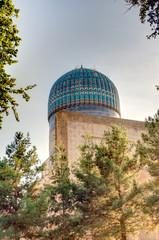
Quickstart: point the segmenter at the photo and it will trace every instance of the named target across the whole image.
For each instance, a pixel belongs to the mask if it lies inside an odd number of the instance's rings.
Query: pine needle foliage
[[[159,184],[159,178],[158,180],[159,172],[159,134],[159,110],[158,110],[154,117],[149,117],[146,121],[145,125],[148,131],[148,134],[142,134],[142,137],[145,144],[146,142],[146,151],[148,159],[148,170],[151,175],[151,176],[155,178],[157,184]]]
[[[44,239],[48,239],[53,240],[53,239],[60,240],[70,240],[79,239],[79,227],[78,225],[82,216],[76,207],[75,198],[75,192],[77,192],[77,187],[74,182],[70,180],[70,171],[68,165],[68,160],[67,156],[65,152],[65,149],[62,144],[59,148],[56,148],[56,154],[52,158],[52,164],[51,179],[50,177],[51,184],[46,185],[46,189],[50,191],[50,194],[49,215],[48,225],[44,235]]]
[[[29,135],[25,138],[21,132],[16,132],[14,140],[6,149],[6,156],[0,162],[0,239],[13,239],[18,240],[23,238],[28,239],[33,239],[38,233],[43,226],[45,218],[45,213],[47,209],[46,197],[44,193],[40,195],[37,185],[39,180],[41,171],[43,170],[43,166],[41,165],[36,152],[36,148],[31,146]]]
[[[127,240],[129,235],[133,235],[133,240],[135,237],[135,235],[142,226],[143,217],[142,214],[142,198],[141,196],[142,192],[142,188],[137,180],[141,169],[138,163],[138,159],[134,148],[128,141],[126,129],[124,127],[120,127],[113,125],[110,131],[106,131],[104,135],[104,140],[101,144],[96,146],[97,151],[96,154],[96,163],[108,189],[108,190],[103,196],[100,213],[101,219],[101,226],[98,230],[99,234],[99,239],[116,239]]]
[[[135,145],[133,148],[128,141],[126,130],[115,125],[112,126],[110,131],[106,131],[104,135],[104,141],[99,144],[93,144],[93,140],[87,136],[85,140],[84,144],[81,148],[81,157],[79,163],[79,168],[75,173],[76,178],[80,182],[81,186],[79,189],[79,200],[81,203],[81,211],[83,214],[83,218],[81,224],[87,233],[90,234],[92,239],[109,239],[114,240],[118,239],[122,240],[126,240],[132,235],[134,240],[138,231],[142,226],[143,217],[142,210],[142,187],[137,180],[141,171],[141,167],[138,161],[138,154],[135,154]]]
[[[98,201],[103,194],[107,191],[107,188],[104,183],[99,172],[99,170],[95,163],[95,152],[96,152],[94,143],[93,142],[93,137],[88,134],[85,136],[83,136],[84,140],[84,144],[80,147],[80,157],[78,163],[74,168],[74,173],[76,180],[78,184],[78,190],[76,193],[76,200],[81,213],[82,213],[82,219],[80,223],[80,230],[84,235],[85,233],[85,239],[87,239],[87,237],[92,239],[96,239],[96,234],[95,229],[97,225],[98,227],[99,221],[99,217],[98,215],[100,207],[99,201]]]
[[[148,183],[147,184],[147,192],[148,192],[144,207],[144,212],[148,215],[146,216],[152,219],[150,226],[152,229],[157,226],[158,226],[159,222],[159,109],[154,116],[155,117],[149,117],[146,121],[145,125],[147,129],[147,134],[145,133],[142,134],[143,143],[139,142],[139,146],[140,154],[141,158],[143,159],[146,166],[147,170],[150,175],[150,178]]]
[[[25,89],[21,88],[17,89],[16,86],[16,79],[12,77],[8,74],[6,73],[5,66],[10,65],[17,63],[16,56],[17,58],[18,49],[21,39],[18,35],[19,30],[18,32],[17,26],[14,24],[13,20],[14,18],[18,18],[19,11],[20,10],[15,8],[12,2],[12,0],[0,0],[0,128],[2,128],[2,124],[3,116],[4,112],[8,117],[9,113],[9,109],[11,108],[13,110],[16,120],[19,121],[19,118],[18,113],[16,109],[17,109],[18,104],[14,97],[15,94],[21,95],[26,101],[29,101],[30,97],[27,93],[26,91],[36,86],[37,85],[31,85],[24,88]]]

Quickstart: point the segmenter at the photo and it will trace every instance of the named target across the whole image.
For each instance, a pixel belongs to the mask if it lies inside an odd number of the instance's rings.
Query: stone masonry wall
[[[65,111],[60,111],[56,116],[55,123],[55,127],[56,137],[55,135],[56,147],[63,143],[66,149],[68,155],[69,163],[70,168],[71,165],[78,161],[79,153],[78,146],[82,144],[83,140],[82,136],[87,134],[85,133],[89,133],[94,137],[94,141],[98,142],[102,140],[104,131],[110,129],[112,124],[115,124],[121,126],[125,126],[128,134],[128,138],[130,142],[134,142],[141,139],[141,133],[146,131],[144,124],[144,122],[117,118],[98,116],[95,115],[82,113]],[[140,232],[139,237],[138,235],[138,240],[159,240],[159,232],[154,232],[150,235]],[[147,179],[147,175],[144,170],[140,178],[140,181]]]
[[[93,136],[95,142],[100,142],[103,138],[104,131],[110,129],[112,124],[115,124],[120,126],[124,126],[127,128],[128,136],[129,141],[132,142],[136,141],[140,139],[141,139],[141,132],[145,132],[144,122],[129,120],[117,118],[98,116],[90,114],[85,114],[81,113],[64,111],[61,111],[57,114],[56,119],[56,143],[57,147],[61,142],[65,145],[69,160],[70,166],[75,162],[77,161],[79,156],[79,152],[78,148],[83,142],[83,138],[82,136],[87,134],[88,133]]]

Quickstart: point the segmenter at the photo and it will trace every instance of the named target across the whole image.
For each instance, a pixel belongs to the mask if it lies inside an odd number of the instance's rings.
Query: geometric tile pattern
[[[54,154],[55,152],[55,115],[54,115],[50,118],[49,125],[49,151],[50,155]]]
[[[97,115],[113,117],[120,117],[120,103],[118,93],[116,88],[112,81],[107,77],[101,73],[94,70],[88,69],[81,67],[81,68],[73,70],[65,74],[58,79],[53,85],[50,92],[48,104],[48,111],[49,129],[50,127],[49,134],[49,151],[50,155],[55,154],[55,116],[58,111],[62,110],[93,114]]]
[[[102,116],[103,109],[109,109],[114,112],[120,117],[120,105],[118,93],[116,88],[112,81],[107,77],[103,74],[98,72],[95,70],[88,69],[81,67],[81,68],[73,70],[65,74],[58,79],[53,85],[50,92],[48,104],[48,120],[54,114],[60,110],[64,109],[68,110],[77,107],[81,107],[85,106],[88,108],[91,106],[95,108],[95,111],[98,110],[98,106],[102,108],[101,112],[99,109],[98,113],[100,111]],[[111,115],[114,116],[114,114]]]

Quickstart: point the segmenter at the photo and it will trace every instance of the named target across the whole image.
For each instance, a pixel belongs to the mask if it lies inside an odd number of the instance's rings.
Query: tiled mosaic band
[[[65,74],[61,77],[54,83],[52,88],[50,92],[48,106],[48,120],[55,113],[63,109],[70,109],[77,106],[98,106],[115,111],[120,117],[120,105],[118,93],[116,88],[112,81],[107,77],[101,73],[97,72],[98,71],[82,68],[78,69],[75,69]]]
[[[118,93],[116,87],[110,79],[104,75],[94,70],[86,69],[82,67],[79,69],[75,69],[67,73],[61,77],[54,83],[50,92],[48,106],[48,115],[50,131],[49,142],[49,151],[51,156],[55,151],[55,116],[58,111],[62,110],[93,114],[97,115],[113,117],[120,117],[120,105]]]

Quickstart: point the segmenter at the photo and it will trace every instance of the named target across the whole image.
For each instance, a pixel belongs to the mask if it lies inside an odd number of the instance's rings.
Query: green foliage
[[[112,239],[120,238],[121,240],[126,240],[129,234],[135,234],[141,227],[141,222],[142,218],[141,209],[142,198],[138,198],[141,197],[142,188],[137,181],[138,175],[141,169],[139,165],[137,155],[133,156],[133,151],[136,151],[128,142],[126,131],[124,128],[120,128],[116,126],[112,126],[111,131],[104,132],[105,140],[102,144],[97,146],[96,163],[99,168],[100,172],[104,179],[109,190],[107,192],[103,197],[103,202],[101,206],[102,211],[101,214],[101,226],[99,229],[99,233],[104,237],[112,237]],[[105,165],[104,169],[100,167],[102,163]]]
[[[19,121],[18,112],[17,114],[16,108],[18,104],[12,95],[17,94],[22,95],[23,98],[28,102],[30,98],[26,91],[35,87],[35,85],[29,86],[25,88],[16,89],[16,79],[11,77],[10,75],[6,73],[5,68],[6,65],[12,65],[12,64],[17,62],[16,58],[17,56],[18,51],[17,47],[18,47],[21,40],[21,38],[17,36],[18,32],[16,25],[13,22],[13,17],[17,18],[19,13],[19,10],[15,8],[11,0],[0,0],[0,127],[1,129],[2,125],[3,114],[9,115],[9,108],[12,108],[13,111],[15,116],[16,120]]]
[[[71,240],[78,239],[78,228],[79,230],[78,224],[81,218],[81,214],[76,207],[75,200],[75,193],[77,190],[77,185],[70,180],[70,174],[68,166],[68,161],[67,156],[65,152],[65,148],[62,146],[58,147],[60,148],[56,148],[56,154],[52,158],[52,163],[53,165],[51,177],[51,184],[46,186],[46,189],[49,190],[50,194],[49,217],[48,226],[47,225],[48,231],[46,228],[44,235],[44,239]],[[49,226],[53,226],[52,228]]]
[[[149,117],[146,121],[147,134],[142,134],[143,143],[139,143],[140,149],[143,149],[140,152],[141,157],[143,158],[146,164],[147,170],[151,177],[147,185],[148,196],[146,199],[144,207],[144,211],[147,215],[152,220],[150,226],[152,228],[159,224],[159,207],[158,209],[159,203],[159,110],[158,110],[154,117]]]
[[[36,148],[31,146],[29,135],[25,138],[21,132],[16,132],[14,141],[6,147],[6,156],[0,162],[0,239],[5,239],[6,236],[8,240],[9,239],[15,239],[17,240],[23,237],[27,239],[32,239],[31,237],[35,236],[38,234],[44,223],[44,219],[46,218],[45,213],[47,209],[47,196],[46,192],[40,195],[40,191],[36,188],[39,180],[40,174],[43,169],[43,167],[40,163],[36,153]]]
[[[96,235],[95,228],[98,226],[99,222],[99,213],[98,215],[100,208],[100,198],[103,194],[107,192],[107,188],[102,179],[99,173],[99,169],[97,167],[95,163],[95,146],[94,146],[92,137],[88,135],[84,136],[84,142],[83,146],[80,147],[81,157],[80,155],[79,163],[74,170],[74,175],[75,173],[76,180],[78,183],[78,190],[76,193],[76,199],[78,207],[78,208],[82,214],[82,218],[80,224],[80,231],[84,234],[85,232],[85,237],[90,235],[92,239],[96,239]]]
[[[159,137],[159,110],[158,110],[154,117],[150,117],[146,120],[146,124],[145,125],[148,131],[148,134],[142,134],[143,142],[146,144],[144,144],[146,156],[145,156],[147,161],[148,167],[148,172],[152,175],[150,176],[154,177],[157,182],[158,185],[159,181],[158,179],[159,173]]]
[[[126,2],[130,3],[131,7],[136,6],[140,7],[140,11],[139,15],[140,17],[141,23],[145,23],[146,20],[149,24],[150,24],[152,33],[148,36],[147,37],[149,40],[151,37],[156,38],[157,35],[159,35],[159,1],[157,0],[126,0]]]
[[[81,224],[84,230],[91,234],[93,239],[117,239],[126,240],[130,234],[135,235],[142,226],[143,216],[142,211],[142,186],[137,182],[140,172],[140,165],[138,162],[138,154],[133,154],[135,151],[135,145],[133,148],[128,142],[126,131],[124,128],[120,128],[116,126],[112,126],[111,130],[104,133],[104,141],[100,144],[94,145],[90,137],[85,138],[85,142],[81,149],[81,156],[79,165],[79,169],[75,171],[75,175],[81,186],[79,189],[78,201],[81,202],[81,211],[83,214],[83,218]]]

